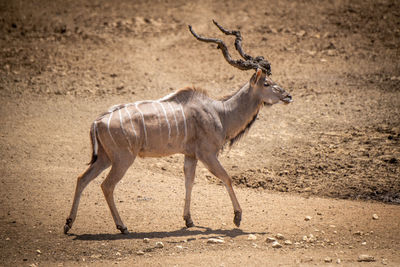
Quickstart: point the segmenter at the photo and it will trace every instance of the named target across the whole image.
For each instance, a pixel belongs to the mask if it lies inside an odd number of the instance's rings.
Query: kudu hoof
[[[234,224],[238,227],[240,226],[242,216],[242,212],[240,211],[235,211],[234,214],[234,221],[233,219]]]
[[[66,220],[66,224],[64,226],[64,234],[67,234],[69,230],[70,230],[72,226],[71,227],[72,219],[67,218],[69,219]]]
[[[71,228],[69,225],[65,224],[64,227],[64,234],[67,234],[68,232]]]
[[[127,228],[128,227],[123,227],[118,225],[117,228],[117,229],[121,231],[121,233],[125,235],[129,234],[129,232]]]
[[[190,218],[188,221],[187,219],[185,223],[187,228],[189,228],[194,227],[194,223],[193,222]]]

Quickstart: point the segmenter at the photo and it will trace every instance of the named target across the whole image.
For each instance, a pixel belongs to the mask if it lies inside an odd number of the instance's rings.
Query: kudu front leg
[[[190,210],[191,194],[194,183],[196,164],[197,166],[197,159],[187,156],[185,156],[184,160],[184,164],[185,186],[185,201],[183,217],[185,221],[186,227],[190,228],[194,226],[194,224],[191,218]]]
[[[218,160],[216,155],[210,155],[208,156],[204,156],[200,158],[200,159],[211,173],[223,181],[227,190],[233,205],[234,213],[234,218],[233,222],[238,228],[240,225],[242,214],[242,210],[234,192],[232,185],[232,181],[231,179],[223,167]]]

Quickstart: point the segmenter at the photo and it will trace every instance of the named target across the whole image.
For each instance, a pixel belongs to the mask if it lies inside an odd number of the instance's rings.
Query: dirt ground
[[[0,1],[0,219],[0,266],[19,266],[121,265],[128,266],[289,266],[293,265],[400,266],[400,1],[394,1],[165,1],[17,1]],[[236,193],[244,211],[241,228],[234,227],[232,206],[224,187],[202,165],[198,166],[192,198],[192,214],[196,227],[186,230],[182,217],[184,197],[183,156],[137,159],[117,188],[115,196],[118,208],[131,234],[123,235],[116,229],[100,188],[107,171],[88,186],[82,197],[77,219],[68,236],[61,232],[71,205],[77,176],[85,169],[90,157],[89,125],[98,115],[114,104],[159,98],[187,85],[193,85],[206,89],[211,96],[217,98],[234,92],[251,77],[252,72],[237,70],[226,63],[216,46],[198,42],[188,32],[187,25],[191,24],[198,33],[224,39],[236,59],[232,39],[222,35],[212,24],[212,18],[227,28],[242,30],[244,51],[252,55],[263,55],[271,62],[273,79],[290,92],[295,101],[289,105],[276,105],[264,108],[252,129],[238,144],[220,153],[220,160],[234,180]],[[274,248],[265,240],[279,233],[283,235],[282,248]],[[360,254],[374,256],[374,262],[358,262]],[[209,244],[207,239],[220,237],[225,243]],[[164,248],[154,247],[161,241]],[[284,245],[284,240],[290,240],[292,244]]]

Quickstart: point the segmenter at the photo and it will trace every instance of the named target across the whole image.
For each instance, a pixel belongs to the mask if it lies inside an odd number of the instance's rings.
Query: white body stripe
[[[138,110],[141,115],[143,126],[145,137],[145,143],[147,146],[147,132],[145,123],[144,116],[141,110],[139,109],[138,104],[139,103],[135,103],[135,106],[137,110]]]
[[[156,110],[157,114],[158,124],[160,134],[162,135],[162,129],[161,124],[160,113],[157,107],[156,106],[154,101],[151,101],[151,104],[154,110]]]
[[[137,141],[137,134],[133,124],[131,115],[127,109],[126,105],[124,108],[126,113],[128,114],[130,121],[130,122],[133,132],[135,136],[135,140]]]
[[[180,135],[179,130],[178,122],[175,114],[175,111],[170,102],[167,102],[171,110],[175,121],[177,133],[177,137],[178,136]]]
[[[185,132],[183,133],[185,133],[184,137],[184,141],[186,141],[187,135],[187,125],[186,118],[184,113],[183,108],[180,102],[178,101],[180,100],[177,100],[179,104],[179,106],[181,110],[184,122],[184,126]]]
[[[114,144],[117,146],[117,145],[111,133],[110,128],[110,123],[113,113],[114,112],[111,112],[107,123],[107,126],[109,134]]]
[[[132,147],[131,143],[129,139],[129,137],[126,132],[123,126],[122,118],[121,109],[122,108],[118,109],[119,116],[120,120],[120,126],[123,133],[129,145],[129,150],[132,154],[133,153],[132,151]]]
[[[168,127],[168,140],[170,140],[171,134],[171,128],[167,115],[166,111],[162,103],[160,102],[156,102],[159,103],[161,106],[163,111]]]

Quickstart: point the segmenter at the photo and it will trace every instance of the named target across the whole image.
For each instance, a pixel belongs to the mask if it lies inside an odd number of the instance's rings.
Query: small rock
[[[102,255],[100,254],[93,254],[89,257],[96,259],[100,258]]]
[[[354,235],[361,236],[363,235],[363,232],[361,231],[356,231],[354,234]]]
[[[308,239],[308,238],[305,234],[302,238],[303,241],[307,241]]]
[[[164,246],[164,244],[160,241],[158,242],[156,242],[155,247],[156,248],[163,248]]]
[[[332,261],[332,258],[328,257],[327,256],[324,260],[324,262],[329,263],[333,262]]]
[[[266,240],[267,244],[268,243],[276,242],[276,239],[272,237],[267,237]]]
[[[307,53],[311,56],[312,56],[316,55],[317,51],[311,50],[307,50]],[[311,188],[309,187],[305,188],[304,187],[303,192],[310,192],[311,190]]]
[[[295,34],[299,37],[302,37],[306,35],[306,31],[302,30],[298,32]]]
[[[117,256],[121,256],[121,253],[120,252],[116,252],[115,256],[116,255]]]
[[[42,254],[42,253],[38,248],[36,251],[37,254]]]
[[[374,220],[378,220],[379,218],[377,214],[373,214],[372,217]]]
[[[387,259],[383,258],[381,262],[383,266],[384,265],[385,265],[389,264],[387,263]]]
[[[8,237],[4,240],[9,241],[11,239]]]
[[[336,228],[336,226],[334,225],[329,225],[330,228]]]
[[[144,238],[143,241],[145,243],[149,243],[150,241],[150,239],[148,238]]]
[[[256,240],[257,238],[257,236],[253,234],[249,234],[248,236],[248,240]]]
[[[282,234],[278,233],[275,235],[276,239],[280,240],[284,240],[285,238]]]
[[[367,243],[368,242],[362,242],[361,245],[365,246]]]
[[[183,249],[183,246],[179,245],[177,245],[176,248],[181,249]]]
[[[282,248],[282,245],[278,242],[276,241],[272,243],[272,247],[275,248]]]
[[[224,240],[216,238],[209,238],[207,242],[207,243],[214,244],[221,244],[225,242]]]
[[[369,255],[365,254],[361,254],[363,255],[359,255],[358,260],[358,262],[374,262],[375,260],[374,256]]]
[[[286,245],[292,245],[292,242],[289,240],[285,240],[284,243]]]
[[[307,221],[309,221],[313,218],[310,216],[306,216],[304,220]]]
[[[336,51],[332,49],[328,49],[330,50],[327,50],[327,55],[330,56],[335,56],[336,55]]]
[[[337,264],[340,264],[341,263],[341,259],[338,258],[336,261]]]
[[[138,255],[144,255],[145,253],[141,250],[140,250],[135,253]]]

